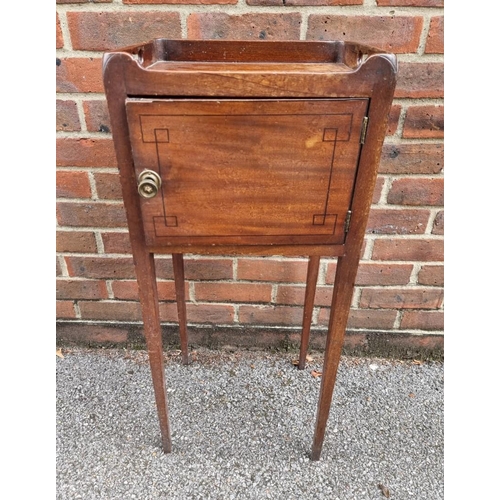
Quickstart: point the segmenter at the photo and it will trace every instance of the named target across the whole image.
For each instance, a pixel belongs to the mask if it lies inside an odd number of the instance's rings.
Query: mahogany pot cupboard
[[[183,254],[309,256],[298,369],[305,366],[320,256],[338,257],[311,458],[316,461],[320,457],[379,161],[395,86],[397,67],[395,56],[367,46],[339,41],[314,42],[310,41],[216,41],[155,39],[151,42],[106,53],[103,60],[103,77],[138,283],[147,345],[164,452],[171,452],[171,442],[154,260],[154,254],[172,254],[182,357],[186,365],[189,361]]]

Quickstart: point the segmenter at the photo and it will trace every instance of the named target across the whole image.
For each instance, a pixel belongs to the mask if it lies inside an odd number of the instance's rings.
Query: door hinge
[[[344,232],[346,232],[346,234],[349,230],[351,219],[352,211],[350,210],[348,211],[347,211],[344,223]]]
[[[368,122],[368,118],[366,115],[363,119],[362,124],[360,140],[360,143],[363,144],[365,143],[365,139],[367,130]]]

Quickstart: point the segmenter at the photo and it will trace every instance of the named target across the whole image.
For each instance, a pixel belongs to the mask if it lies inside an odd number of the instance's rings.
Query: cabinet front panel
[[[362,123],[367,113],[368,99],[260,100],[166,99],[128,99],[126,104],[134,163],[137,177],[146,169],[156,172],[161,177],[161,188],[154,198],[140,200],[147,244],[151,246],[191,245],[343,244],[345,235],[344,224],[350,205],[358,161]]]

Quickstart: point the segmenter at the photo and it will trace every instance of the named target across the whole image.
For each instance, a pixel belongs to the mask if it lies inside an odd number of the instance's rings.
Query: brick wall
[[[89,325],[96,322],[135,323],[141,320],[136,283],[101,77],[102,51],[151,40],[155,37],[188,38],[350,40],[374,45],[398,54],[399,77],[357,281],[348,328],[354,332],[406,333],[418,336],[443,333],[443,13],[443,0],[57,0],[56,27],[57,119],[57,315],[60,320]],[[285,327],[301,325],[306,259],[206,257],[188,256],[186,262],[188,317],[190,323],[236,326]],[[326,329],[336,259],[322,259],[313,322],[315,329]],[[157,257],[161,319],[167,323],[176,322],[172,268],[169,256]]]

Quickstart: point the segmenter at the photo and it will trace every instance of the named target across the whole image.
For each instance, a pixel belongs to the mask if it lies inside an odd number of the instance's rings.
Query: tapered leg
[[[311,460],[319,460],[321,452],[332,399],[333,392],[345,334],[350,308],[359,259],[359,253],[354,251],[352,255],[338,258],[332,301],[324,359],[314,438],[312,447]]]
[[[304,369],[309,342],[311,325],[317,281],[320,261],[320,256],[309,256],[306,286],[303,318],[301,340],[299,359],[298,369]]]
[[[181,348],[183,364],[187,365],[189,362],[187,326],[187,317],[185,297],[185,282],[184,267],[183,254],[172,254],[173,267],[175,284],[177,306]]]
[[[153,254],[140,250],[135,253],[137,279],[144,325],[144,330],[148,352],[157,409],[159,419],[162,443],[162,447],[165,453],[170,453],[172,448],[166,392],[164,362],[164,357],[161,333],[156,278]]]
[[[107,101],[112,125],[114,143],[127,219],[132,250],[135,266],[144,326],[144,331],[148,352],[156,404],[159,418],[162,446],[165,453],[171,452],[172,447],[170,431],[165,381],[164,360],[160,322],[154,255],[147,250],[145,240],[140,200],[137,194],[137,183],[128,134],[128,127],[125,100],[127,96],[127,90],[124,78],[124,69],[120,62],[116,59],[107,67],[106,90]]]

